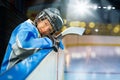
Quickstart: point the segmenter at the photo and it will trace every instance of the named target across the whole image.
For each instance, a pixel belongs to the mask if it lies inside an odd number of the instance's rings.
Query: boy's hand
[[[55,37],[52,35],[51,36],[47,36],[52,40],[53,44],[53,48],[55,52],[59,52],[58,51],[60,44],[60,40]]]

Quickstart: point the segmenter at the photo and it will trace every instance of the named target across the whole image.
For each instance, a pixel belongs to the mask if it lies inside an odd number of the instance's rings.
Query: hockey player
[[[29,19],[17,26],[13,31],[8,44],[6,51],[1,67],[1,73],[2,73],[9,69],[19,62],[23,60],[29,56],[42,49],[53,48],[57,50],[59,46],[62,49],[64,49],[64,47],[62,43],[62,41],[56,42],[58,43],[57,45],[57,48],[53,46],[55,46],[56,46],[56,45],[54,45],[55,43],[55,39],[52,39],[54,38],[49,36],[51,36],[55,34],[55,33],[60,31],[62,27],[63,23],[63,20],[58,9],[54,8],[49,8],[45,9],[39,13],[36,17],[34,21],[33,21]]]

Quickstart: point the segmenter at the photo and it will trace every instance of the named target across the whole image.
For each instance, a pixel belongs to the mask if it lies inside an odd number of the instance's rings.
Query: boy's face
[[[44,35],[48,35],[53,32],[53,30],[52,26],[49,21],[50,20],[46,19],[41,21],[40,19],[37,23],[37,26],[38,30],[40,33],[40,34]]]

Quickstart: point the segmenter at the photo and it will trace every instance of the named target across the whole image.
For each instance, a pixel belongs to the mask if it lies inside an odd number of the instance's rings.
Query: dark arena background
[[[64,80],[120,80],[120,0],[0,0],[0,52],[0,63],[1,65],[3,59],[12,30],[19,24],[29,18],[34,21],[34,18],[38,12],[45,8],[51,7],[55,7],[59,9],[61,13],[64,20],[63,30],[64,30],[69,27],[82,27],[86,29],[83,35],[84,36],[78,37],[80,36],[70,35],[68,36],[63,39],[65,47],[65,59]]]

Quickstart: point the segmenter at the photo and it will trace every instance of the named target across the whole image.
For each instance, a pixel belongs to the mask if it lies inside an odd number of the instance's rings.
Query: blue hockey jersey
[[[23,60],[34,53],[38,52],[42,49],[45,49],[52,48],[53,44],[51,40],[47,37],[41,37],[40,34],[37,29],[36,26],[33,25],[30,19],[27,20],[16,27],[12,33],[11,36],[10,40],[7,47],[6,51],[1,67],[1,73],[5,72],[7,70],[19,62]],[[62,44],[60,45],[63,50],[63,45]]]

